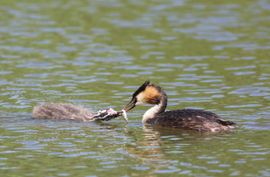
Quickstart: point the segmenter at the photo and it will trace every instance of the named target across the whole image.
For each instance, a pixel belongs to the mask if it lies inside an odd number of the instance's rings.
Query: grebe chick
[[[65,103],[47,103],[33,107],[32,116],[33,118],[44,119],[65,119],[81,121],[88,121],[103,120],[107,121],[122,115],[122,114],[125,114],[125,111],[121,111],[117,112],[111,108],[99,111],[95,113],[90,111],[87,109],[83,107]],[[126,116],[123,117],[127,120]]]
[[[160,87],[150,83],[151,82],[147,81],[137,89],[134,93],[130,102],[125,106],[124,110],[128,111],[132,109],[137,105],[147,103],[145,104],[150,104],[155,105],[144,113],[142,121],[144,124],[148,124],[156,126],[178,128],[183,129],[194,130],[204,132],[202,131],[215,132],[226,131],[235,128],[235,123],[231,121],[224,120],[213,112],[201,110],[193,109],[182,109],[178,110],[166,111],[165,110],[167,106],[167,96],[165,92]]]

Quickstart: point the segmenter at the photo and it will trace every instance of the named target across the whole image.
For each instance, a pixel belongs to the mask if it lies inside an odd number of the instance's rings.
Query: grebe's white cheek
[[[135,105],[138,106],[136,105],[140,105],[145,104],[143,102],[139,101],[137,101]]]

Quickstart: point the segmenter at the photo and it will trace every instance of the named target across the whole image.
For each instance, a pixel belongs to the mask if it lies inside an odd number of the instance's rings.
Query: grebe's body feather
[[[191,129],[199,131],[212,131],[210,132],[225,131],[231,129],[235,123],[228,121],[223,120],[223,119],[214,113],[208,111],[193,109],[181,109],[183,110],[178,110],[168,111],[158,114],[154,120],[152,122],[149,118],[149,122],[145,122],[150,124],[163,126],[175,128],[187,129]]]

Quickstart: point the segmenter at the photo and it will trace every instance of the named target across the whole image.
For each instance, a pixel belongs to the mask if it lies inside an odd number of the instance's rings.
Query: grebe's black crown
[[[150,86],[150,81],[148,80],[146,81],[133,93],[132,97],[134,98],[135,97],[140,93],[145,90],[145,89],[149,84]]]

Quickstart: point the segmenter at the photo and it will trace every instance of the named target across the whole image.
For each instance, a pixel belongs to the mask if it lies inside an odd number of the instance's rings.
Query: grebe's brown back
[[[144,113],[142,121],[145,124],[149,124],[157,126],[162,126],[200,131],[208,131],[213,132],[226,131],[235,128],[235,123],[231,121],[224,120],[216,114],[212,112],[208,111],[193,109],[185,109],[169,111],[165,111],[167,104],[167,96],[165,92],[160,87],[150,83],[151,82],[147,81],[137,89],[134,93],[130,102],[125,106],[124,110],[128,111],[134,108],[136,105],[145,103],[155,105]]]

